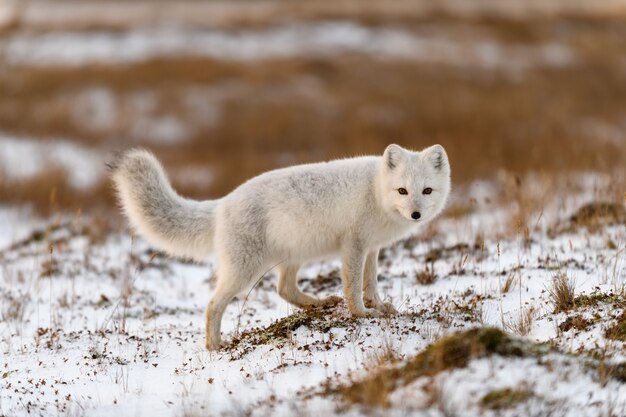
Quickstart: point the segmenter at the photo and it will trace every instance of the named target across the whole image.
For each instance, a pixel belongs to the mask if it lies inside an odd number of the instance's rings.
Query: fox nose
[[[417,220],[421,217],[421,213],[416,211],[411,214],[412,219]]]

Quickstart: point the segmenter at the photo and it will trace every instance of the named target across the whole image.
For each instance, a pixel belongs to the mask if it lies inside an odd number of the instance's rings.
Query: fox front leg
[[[377,270],[378,250],[375,250],[368,253],[365,261],[364,278],[364,298],[365,306],[373,308],[387,315],[394,315],[398,313],[394,306],[388,302],[383,302],[379,295],[377,288]]]
[[[363,250],[361,250],[357,244],[351,244],[344,249],[342,257],[342,280],[344,297],[349,310],[354,317],[379,317],[383,315],[379,310],[372,308],[366,308],[363,301],[363,277],[364,265],[366,256]]]

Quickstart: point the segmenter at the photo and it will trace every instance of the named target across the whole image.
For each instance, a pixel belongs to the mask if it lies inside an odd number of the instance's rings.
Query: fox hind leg
[[[277,289],[280,296],[285,300],[291,304],[301,308],[310,308],[320,306],[331,305],[339,303],[341,301],[341,297],[335,296],[331,296],[321,299],[310,296],[302,292],[298,287],[296,279],[296,275],[299,268],[299,265],[281,265],[278,270],[278,284]]]
[[[247,288],[263,274],[263,268],[260,266],[252,268],[251,265],[243,269],[228,263],[218,263],[222,259],[218,260],[217,281],[217,287],[206,308],[206,348],[209,350],[218,350],[222,346],[221,335],[221,323],[224,312],[227,306],[235,296]]]

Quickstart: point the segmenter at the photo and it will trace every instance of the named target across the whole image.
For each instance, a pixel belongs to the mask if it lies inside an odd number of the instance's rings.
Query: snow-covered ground
[[[454,204],[473,198],[473,208],[463,215],[441,218],[425,231],[380,252],[379,284],[382,294],[400,310],[398,317],[352,320],[342,304],[326,312],[303,313],[284,302],[275,292],[276,277],[271,273],[227,309],[223,322],[223,336],[234,343],[217,353],[204,350],[204,307],[214,287],[211,261],[201,266],[159,256],[146,242],[125,232],[98,233],[89,217],[47,221],[20,214],[20,208],[6,208],[1,211],[0,288],[0,415],[84,415],[88,416],[313,415],[442,415],[575,416],[626,415],[625,371],[617,372],[625,359],[623,342],[604,337],[624,308],[626,275],[626,226],[619,214],[617,223],[575,228],[568,219],[583,204],[598,200],[597,186],[607,180],[580,181],[577,193],[553,193],[540,211],[531,214],[530,230],[510,231],[512,218],[520,209],[514,204],[497,204],[498,188],[488,183],[456,193]],[[391,393],[389,408],[371,410],[344,402],[340,397],[323,395],[325,388],[345,385],[391,367],[400,367],[442,336],[466,329],[487,326],[499,327],[525,343],[547,343],[553,350],[540,357],[506,357],[498,355],[475,358],[465,367],[447,369],[413,381]],[[311,263],[301,271],[300,284],[305,291],[321,296],[341,293],[338,261]],[[557,314],[551,293],[554,280],[563,275],[573,284],[576,296],[596,294],[602,301],[574,306]],[[484,396],[504,388],[524,389],[525,397],[493,411]],[[563,323],[578,314],[590,320],[585,328],[564,330]]]
[[[75,32],[17,33],[0,41],[0,56],[13,65],[39,65],[74,66],[98,63],[121,64],[160,58],[187,56],[239,61],[310,56],[332,56],[342,53],[366,54],[384,59],[404,59],[427,63],[517,72],[537,67],[561,67],[572,65],[576,59],[574,50],[567,45],[556,42],[534,45],[515,45],[500,42],[488,36],[471,32],[452,37],[434,27],[421,33],[394,26],[372,27],[348,21],[330,21],[317,23],[296,24],[260,29],[232,30],[204,30],[179,27],[149,27],[119,32]]]
[[[55,169],[61,169],[67,174],[71,185],[75,188],[89,188],[101,180],[104,174],[103,153],[88,148],[74,142],[54,139],[44,140],[36,140],[31,138],[17,137],[0,134],[0,178],[12,180],[19,180],[31,178],[41,174],[46,170]]]
[[[69,186],[77,190],[87,190],[105,179],[106,160],[112,157],[113,150],[106,148],[87,147],[78,142],[60,139],[35,139],[28,137],[13,136],[0,133],[0,180],[9,184],[25,180],[32,180],[38,176],[45,175],[52,170],[61,170],[67,177]],[[205,187],[213,181],[213,172],[207,166],[187,166],[172,171],[171,176],[175,183],[190,186]],[[0,218],[5,211],[9,216],[26,217],[31,213],[24,214],[5,208],[0,208]],[[28,224],[20,221],[16,222],[7,221],[7,227],[13,227],[28,228]],[[5,229],[0,237],[0,246],[13,235]]]

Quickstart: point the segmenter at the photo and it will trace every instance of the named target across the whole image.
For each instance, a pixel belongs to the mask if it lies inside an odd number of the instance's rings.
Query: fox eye
[[[400,192],[398,193],[402,195],[407,195],[408,193],[406,189],[404,188],[400,188],[396,191]]]
[[[432,193],[432,188],[428,187],[424,189],[423,192],[424,195],[428,195]]]

